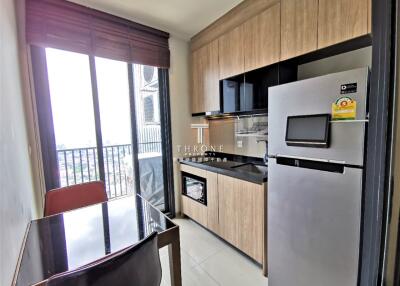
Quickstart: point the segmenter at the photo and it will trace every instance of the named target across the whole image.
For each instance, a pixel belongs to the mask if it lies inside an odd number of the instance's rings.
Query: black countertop
[[[180,163],[224,175],[229,176],[254,183],[261,184],[267,181],[268,173],[267,168],[262,159],[258,158],[221,153],[206,153],[206,156],[197,156],[188,158],[180,159]]]

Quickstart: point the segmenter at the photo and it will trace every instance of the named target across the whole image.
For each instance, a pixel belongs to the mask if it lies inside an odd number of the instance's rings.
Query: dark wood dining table
[[[45,280],[53,275],[77,268],[101,258],[107,255],[137,243],[155,230],[158,234],[158,244],[160,248],[168,245],[169,250],[171,285],[176,286],[181,286],[181,269],[180,246],[179,227],[165,215],[140,196],[132,195],[104,203],[94,205],[31,221],[28,227],[13,283],[16,286],[29,286]]]

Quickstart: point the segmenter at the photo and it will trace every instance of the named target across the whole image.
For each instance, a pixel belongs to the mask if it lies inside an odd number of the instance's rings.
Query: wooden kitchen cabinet
[[[203,205],[185,196],[182,196],[182,212],[194,220],[216,233],[218,233],[219,229],[219,221],[218,210],[219,206],[218,204],[219,200],[218,189],[218,177],[217,173],[209,172],[205,170],[182,164],[181,167],[181,171],[200,177],[205,178],[207,183],[207,206]]]
[[[367,15],[368,19],[368,33],[372,33],[372,0],[368,0],[368,17]]]
[[[206,206],[192,199],[182,195],[182,212],[186,215],[207,228],[208,222],[208,211]],[[207,171],[187,165],[181,164],[181,171],[200,177],[205,178],[207,177]]]
[[[181,164],[180,167],[181,171],[184,172],[195,175],[201,177],[206,178],[208,172],[202,169],[198,168],[183,164]]]
[[[266,255],[266,232],[267,228],[266,223],[267,195],[266,184],[257,184],[231,177],[219,174],[183,164],[181,164],[181,171],[201,177],[206,178],[207,182],[207,206],[199,203],[185,196],[182,196],[182,212],[189,217],[218,235],[263,265],[265,274],[267,268]]]
[[[263,265],[264,253],[264,233],[265,229],[264,224],[265,208],[266,210],[265,201],[266,193],[263,185],[256,184],[223,175],[218,175],[219,211],[219,232],[220,236]]]
[[[239,205],[238,211],[239,217],[238,224],[239,222],[238,231],[239,229],[238,244],[238,248],[260,263],[263,264],[264,236],[264,212],[265,208],[264,203],[264,197],[265,193],[263,185],[256,184],[241,180],[237,180]]]
[[[305,54],[309,52],[317,50],[318,24],[318,0],[281,0],[281,60],[284,60]]]
[[[369,15],[368,6],[370,5],[369,0],[319,0],[318,25],[318,49],[322,48],[364,35],[369,33],[369,21],[368,19]]]
[[[207,183],[207,216],[208,214],[207,226],[209,229],[215,233],[219,233],[219,205],[218,182],[218,177],[217,173],[209,172],[207,171],[206,175]]]
[[[280,14],[280,4],[278,3],[261,13],[245,22],[243,25],[244,37],[244,58],[245,72],[269,65],[280,61],[280,27],[281,23]]]
[[[239,210],[238,212],[239,204],[239,187],[235,184],[237,180],[231,177],[222,175],[218,175],[218,183],[219,205],[219,235],[233,245],[237,247],[239,240]]]
[[[205,109],[203,95],[204,91],[203,90],[204,80],[202,75],[202,66],[201,59],[200,54],[201,56],[201,50],[197,50],[192,53],[191,58],[191,96],[192,112],[193,114],[198,113],[204,112]]]
[[[201,113],[211,111],[217,111],[220,109],[219,90],[219,81],[218,40],[216,40],[191,53],[192,55],[192,113]]]
[[[226,33],[219,37],[218,41],[219,51],[219,78],[222,79],[228,78],[232,76],[240,74],[244,72],[244,48],[243,25],[241,25]]]
[[[214,111],[220,111],[219,81],[219,57],[218,40],[214,40],[214,41],[207,45],[206,45],[202,56],[204,60],[203,76],[204,78],[204,91],[203,95],[204,99],[205,112]]]
[[[228,78],[281,61],[299,56],[336,44],[371,33],[371,0],[273,0],[269,1],[247,1],[250,6],[254,5],[253,12],[240,12],[241,7],[234,15],[229,13],[222,17],[228,22],[218,21],[213,24],[213,28],[206,29],[192,39],[192,113],[201,113],[220,110],[219,80]]]
[[[202,204],[191,199],[185,196],[182,196],[182,209],[183,213],[197,222],[205,227],[207,227],[208,216],[207,211],[207,207]]]

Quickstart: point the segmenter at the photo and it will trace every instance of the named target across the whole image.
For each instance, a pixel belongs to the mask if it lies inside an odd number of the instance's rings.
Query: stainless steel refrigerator
[[[363,179],[365,135],[367,124],[368,67],[275,86],[269,89],[268,166],[268,268],[269,286],[356,286],[358,277]]]

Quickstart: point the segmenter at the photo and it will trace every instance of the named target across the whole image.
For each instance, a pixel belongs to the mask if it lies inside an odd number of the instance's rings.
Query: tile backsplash
[[[268,118],[265,116],[260,116],[256,117],[232,118],[227,119],[211,120],[209,122],[209,141],[211,145],[223,145],[223,152],[228,153],[249,156],[262,158],[266,152],[267,126]]]

